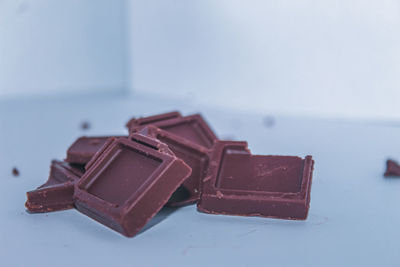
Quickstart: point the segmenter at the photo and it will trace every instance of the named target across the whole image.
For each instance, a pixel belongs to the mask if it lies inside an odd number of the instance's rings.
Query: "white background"
[[[273,0],[269,1],[253,0],[246,1],[232,0],[172,0],[124,1],[94,0],[52,1],[46,0],[28,1],[0,0],[0,97],[12,97],[24,95],[45,95],[58,93],[119,92],[123,90],[141,94],[155,94],[191,102],[233,107],[242,110],[323,116],[350,117],[400,118],[398,104],[400,97],[400,2],[393,0],[376,1],[340,0],[315,1]]]
[[[133,86],[136,90],[168,95],[174,94],[198,101],[239,108],[330,116],[375,117],[400,117],[399,101],[400,97],[400,1],[351,1],[337,0],[317,1],[273,0],[269,1],[255,0],[246,1],[236,0],[162,1],[150,0],[146,1],[135,1],[131,8],[132,14],[131,30],[133,53]]]

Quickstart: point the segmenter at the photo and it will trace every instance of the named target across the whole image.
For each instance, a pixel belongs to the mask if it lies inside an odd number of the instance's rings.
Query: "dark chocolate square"
[[[191,169],[181,160],[175,157],[168,147],[152,138],[134,134],[129,139],[123,138],[114,139],[101,152],[96,154],[85,174],[76,185],[74,196],[75,205],[78,210],[109,227],[127,236],[134,236],[162,207],[168,200],[172,194],[191,173]]]
[[[309,210],[310,194],[313,166],[312,156],[306,156],[305,159],[291,156],[270,156],[252,155],[248,149],[246,142],[220,141],[215,146],[210,161],[210,166],[203,184],[202,193],[198,206],[199,211],[217,214],[270,217],[286,219],[306,219]]]

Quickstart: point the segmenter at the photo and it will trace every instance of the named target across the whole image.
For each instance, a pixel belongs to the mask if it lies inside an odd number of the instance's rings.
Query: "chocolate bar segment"
[[[182,117],[180,113],[176,111],[172,111],[174,112],[170,112],[151,116],[138,118],[133,118],[129,120],[126,124],[126,126],[129,130],[131,133],[136,132],[140,129],[148,125],[153,124],[159,123],[159,122],[176,118]]]
[[[191,174],[171,197],[167,204],[169,206],[181,206],[195,203],[199,200],[201,188],[201,181],[205,176],[208,166],[209,158],[208,156],[209,150],[202,146],[189,141],[183,138],[166,131],[153,126],[147,126],[140,131],[140,133],[156,138],[167,145],[177,157],[183,160],[192,170]]]
[[[386,163],[386,170],[384,174],[385,177],[400,177],[400,166],[396,161],[389,159],[388,159]]]
[[[67,151],[67,157],[65,161],[76,164],[87,164],[94,155],[106,142],[110,137],[105,136],[97,137],[88,137],[84,136],[79,138],[71,145]]]
[[[216,145],[210,160],[210,166],[203,184],[202,193],[198,206],[198,210],[203,212],[217,214],[270,217],[285,219],[296,219],[303,220],[307,218],[309,208],[313,163],[312,157],[307,155],[305,159],[289,156],[270,156],[252,155],[248,149],[247,142],[219,141]]]
[[[202,146],[207,148],[211,148],[215,142],[218,139],[214,133],[209,126],[202,117],[201,115],[197,114],[189,116],[183,117],[179,114],[175,114],[175,116],[170,117],[163,115],[158,115],[164,119],[154,120],[149,118],[153,117],[144,118],[137,120],[130,120],[129,127],[130,133],[139,132],[145,125],[151,125],[159,128],[176,135],[177,136],[184,138],[194,143]],[[144,120],[147,123],[143,123]]]
[[[162,207],[166,203],[173,193],[191,173],[191,169],[180,159],[176,158],[166,145],[152,138],[137,134],[133,134],[128,138],[115,138],[101,153],[97,153],[91,165],[76,186],[74,194],[74,204],[79,211],[126,236],[133,237]]]
[[[27,192],[27,200],[25,205],[29,212],[48,212],[69,209],[73,207],[73,201],[74,185],[80,178],[84,172],[83,166],[69,164],[64,162],[53,160],[51,164],[50,174],[46,183],[34,190]]]

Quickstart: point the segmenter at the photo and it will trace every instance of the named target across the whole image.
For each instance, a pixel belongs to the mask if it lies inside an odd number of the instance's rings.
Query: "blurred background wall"
[[[138,94],[154,94],[168,98],[176,98],[195,103],[216,105],[265,112],[341,117],[400,118],[400,0],[354,0],[350,1],[338,0],[315,1],[275,0],[266,1],[260,0],[146,0],[117,1],[105,0],[61,0],[57,1],[41,0],[0,0],[0,97],[44,94],[75,93],[132,92],[133,97]]]
[[[126,1],[94,0],[0,0],[0,98],[8,98],[68,94],[111,93],[120,92],[126,88],[128,74],[127,69],[128,59],[127,6]]]
[[[190,101],[209,103],[239,108],[296,114],[310,114],[320,116],[383,117],[400,117],[400,0],[351,0],[300,1],[292,0],[192,0],[149,0],[145,1],[133,1],[131,7],[131,23],[133,78],[133,88],[137,91],[142,91],[169,96],[173,94]]]

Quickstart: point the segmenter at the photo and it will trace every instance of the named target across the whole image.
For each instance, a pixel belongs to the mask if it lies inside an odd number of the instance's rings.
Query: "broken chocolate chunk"
[[[122,234],[129,237],[134,236],[163,206],[174,192],[191,173],[190,167],[172,153],[166,145],[153,138],[138,134],[133,134],[128,138],[116,138],[105,148],[93,158],[87,171],[76,185],[74,195],[74,204],[79,211]]]
[[[289,156],[270,156],[252,155],[248,149],[246,142],[224,141],[218,141],[211,156],[207,176],[203,181],[202,195],[198,204],[198,210],[203,212],[217,214],[270,217],[285,219],[306,219],[309,208],[313,163],[312,157],[308,155],[305,159]]]
[[[69,163],[53,160],[51,164],[50,173],[49,177],[46,183],[38,187],[37,189],[27,192],[27,200],[25,205],[29,212],[48,212],[69,209],[73,207],[73,199],[74,185],[80,178],[84,172],[83,166],[70,164]]]

